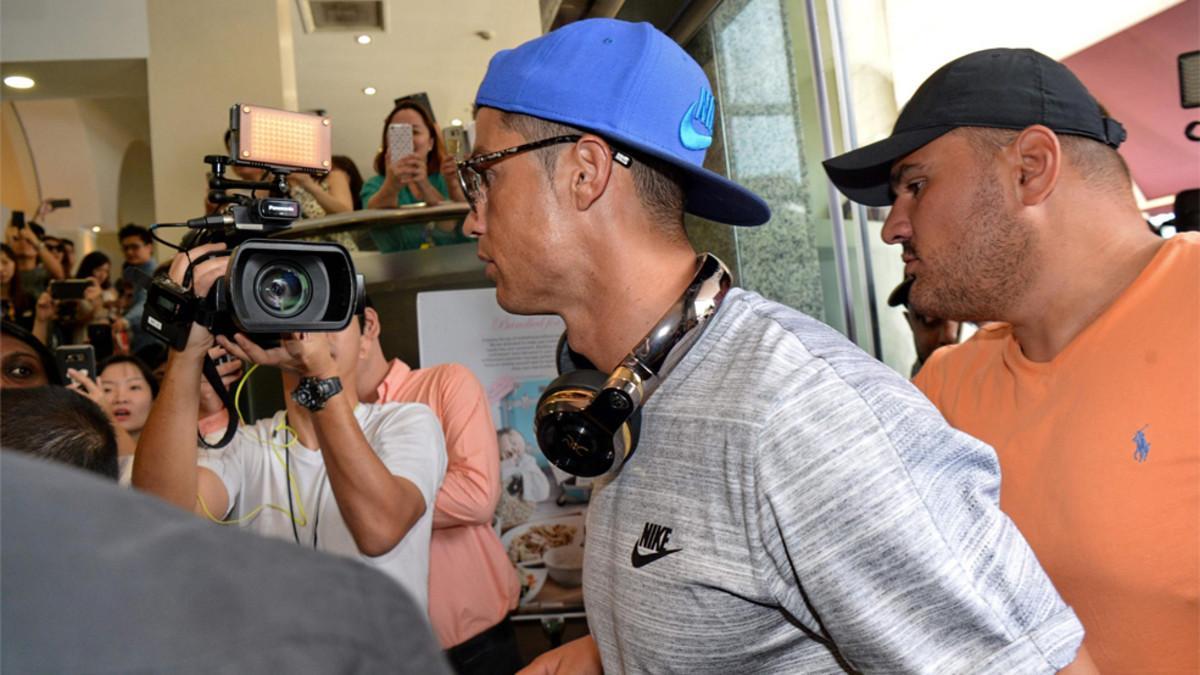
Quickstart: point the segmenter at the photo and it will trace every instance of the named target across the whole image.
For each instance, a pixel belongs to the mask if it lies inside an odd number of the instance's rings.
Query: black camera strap
[[[222,448],[228,445],[236,434],[239,423],[239,416],[232,393],[225,387],[214,360],[207,353],[204,358],[203,375],[220,398],[228,414],[227,426],[223,437],[215,444],[210,444],[205,441],[202,434],[199,438],[201,445],[208,448]]]

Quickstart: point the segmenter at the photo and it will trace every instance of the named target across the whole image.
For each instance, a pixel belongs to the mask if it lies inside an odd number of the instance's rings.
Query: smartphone
[[[388,139],[388,162],[393,163],[399,159],[408,155],[413,154],[413,129],[411,124],[389,124],[387,137]]]
[[[49,206],[53,209],[67,208],[71,206],[71,202],[70,199],[62,199],[48,199]]]
[[[95,352],[92,345],[68,345],[58,347],[55,351],[55,358],[61,375],[66,379],[68,369],[74,369],[82,372],[92,379],[97,378]]]
[[[115,348],[111,325],[106,323],[92,323],[87,326],[87,339],[89,344],[94,348],[95,356],[98,362],[101,362],[113,354]]]
[[[63,280],[51,280],[49,283],[49,291],[52,298],[58,300],[75,300],[83,298],[87,289],[91,287],[93,283],[90,279],[67,279]]]
[[[450,126],[442,130],[448,153],[452,155],[459,162],[463,161],[470,152],[468,145],[466,130],[461,126]]]
[[[20,229],[25,229],[25,215],[23,211],[12,211],[12,224],[15,228]]]

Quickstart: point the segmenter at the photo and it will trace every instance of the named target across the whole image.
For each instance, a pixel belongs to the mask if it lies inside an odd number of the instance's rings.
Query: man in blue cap
[[[742,227],[767,222],[770,210],[758,196],[701,166],[716,123],[715,99],[702,69],[676,44],[649,25],[588,19],[494,56],[477,96],[476,153],[458,168],[472,210],[463,229],[475,237],[502,307],[518,314],[557,314],[566,321],[570,350],[641,397],[641,382],[628,372],[646,352],[661,357],[662,369],[645,371],[657,387],[641,409],[640,450],[620,456],[592,496],[587,525],[583,586],[591,635],[541,656],[527,669],[533,673],[587,673],[639,671],[794,673],[838,670],[952,672],[1051,672],[1072,663],[1082,638],[1082,629],[996,501],[999,477],[992,449],[950,427],[907,382],[823,324],[748,291],[724,286],[700,304],[696,290],[722,278],[691,248],[683,226],[683,212]]]
[[[962,345],[936,351],[913,381],[955,426],[995,446],[1004,475],[1000,501],[1087,630],[1087,646],[1101,672],[1200,672],[1200,469],[1200,234],[1181,235],[1165,242],[1148,230],[1134,198],[1129,172],[1116,150],[1126,134],[1064,65],[1029,49],[988,49],[956,59],[932,74],[904,107],[889,138],[826,161],[828,175],[846,195],[865,204],[892,207],[881,233],[885,242],[902,245],[911,307],[918,313],[973,321],[995,320]]]

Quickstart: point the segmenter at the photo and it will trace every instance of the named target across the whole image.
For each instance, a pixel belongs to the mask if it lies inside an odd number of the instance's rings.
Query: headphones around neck
[[[640,428],[640,409],[700,336],[709,319],[715,314],[731,284],[731,274],[725,265],[710,252],[698,256],[699,269],[686,290],[659,321],[609,375],[599,371],[585,358],[570,349],[565,332],[558,345],[558,368],[561,375],[545,389],[538,401],[534,423],[539,447],[548,460],[563,471],[582,477],[594,477],[618,470],[636,449]]]

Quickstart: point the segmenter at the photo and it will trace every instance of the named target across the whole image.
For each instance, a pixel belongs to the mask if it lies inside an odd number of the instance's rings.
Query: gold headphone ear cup
[[[584,412],[603,388],[608,376],[598,371],[585,369],[571,371],[554,380],[540,396],[535,415],[535,432],[540,450],[552,464],[569,473],[581,476],[596,476],[605,473],[615,462],[619,461],[612,434],[606,432]]]

